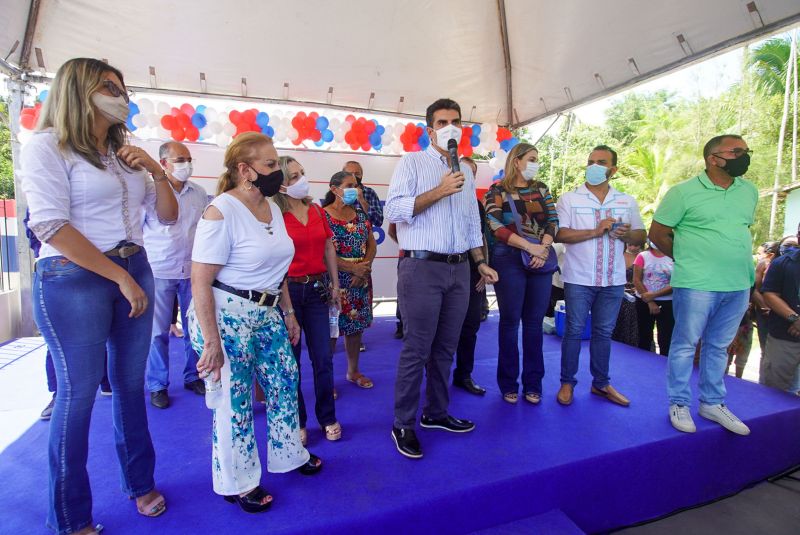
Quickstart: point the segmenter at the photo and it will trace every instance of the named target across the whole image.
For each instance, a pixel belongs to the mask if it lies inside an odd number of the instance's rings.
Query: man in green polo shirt
[[[749,435],[750,429],[726,407],[724,378],[727,367],[727,349],[734,337],[749,302],[750,289],[754,281],[754,269],[751,256],[752,240],[749,228],[753,221],[758,195],[756,187],[742,178],[749,165],[751,152],[743,138],[737,134],[713,137],[704,147],[705,172],[675,186],[668,191],[655,213],[649,237],[662,252],[674,258],[675,264],[671,280],[675,325],[668,358],[668,393],[670,401],[670,421],[675,428],[684,432],[695,432],[696,428],[689,411],[691,400],[690,381],[696,346],[702,337],[700,360],[700,402],[699,415],[716,422],[732,432],[742,435]]]

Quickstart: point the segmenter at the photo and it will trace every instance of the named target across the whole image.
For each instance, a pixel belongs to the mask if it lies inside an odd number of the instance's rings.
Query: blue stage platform
[[[167,513],[158,519],[141,518],[120,490],[108,399],[97,398],[92,424],[89,469],[94,497],[94,520],[105,525],[108,534],[177,533],[351,533],[596,533],[657,517],[678,509],[716,499],[800,463],[800,399],[753,384],[728,377],[729,405],[753,429],[749,437],[739,437],[695,415],[699,432],[692,435],[678,433],[669,425],[665,392],[665,358],[615,343],[612,358],[612,383],[633,401],[629,409],[616,406],[589,394],[588,347],[584,351],[574,405],[562,408],[554,399],[558,387],[560,338],[545,336],[546,379],[542,405],[503,403],[495,383],[497,319],[495,314],[482,326],[474,378],[490,390],[484,399],[453,389],[450,406],[454,415],[474,419],[477,430],[465,436],[426,430],[418,432],[426,456],[417,462],[403,458],[396,452],[390,437],[394,375],[400,342],[393,339],[394,318],[379,318],[365,336],[367,351],[362,354],[362,370],[376,382],[374,390],[362,390],[344,380],[344,356],[341,350],[336,354],[337,412],[345,433],[341,442],[327,442],[318,427],[309,428],[309,449],[325,460],[324,470],[316,477],[264,474],[263,485],[275,496],[274,508],[262,515],[247,515],[211,492],[210,414],[202,399],[182,389],[178,353],[173,353],[172,407],[164,411],[148,406],[150,426],[157,454],[156,480],[168,503]],[[47,498],[47,423],[38,422],[0,456],[0,533],[44,533]],[[264,463],[265,419],[262,407],[257,408],[256,427]],[[304,359],[305,388],[310,387],[310,364]]]

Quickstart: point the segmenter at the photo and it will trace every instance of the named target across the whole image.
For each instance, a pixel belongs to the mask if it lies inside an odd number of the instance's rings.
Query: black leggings
[[[636,304],[639,338],[638,347],[648,351],[653,351],[653,329],[656,324],[658,328],[658,339],[659,353],[664,356],[668,355],[670,346],[672,333],[674,326],[674,320],[671,300],[664,300],[655,302],[661,307],[661,312],[656,315],[651,314],[647,303],[637,297]]]

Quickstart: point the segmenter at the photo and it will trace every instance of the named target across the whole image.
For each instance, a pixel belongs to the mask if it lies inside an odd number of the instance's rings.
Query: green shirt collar
[[[697,178],[705,188],[710,189],[722,191],[726,191],[726,189],[719,186],[713,183],[710,179],[704,170]],[[733,182],[727,190],[729,191],[737,188],[742,185],[742,177],[734,177]]]

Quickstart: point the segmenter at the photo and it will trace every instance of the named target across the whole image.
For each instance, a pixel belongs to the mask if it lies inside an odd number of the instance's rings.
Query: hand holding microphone
[[[440,187],[444,197],[452,195],[461,191],[463,187],[465,180],[464,174],[460,171],[459,160],[457,152],[458,144],[455,139],[451,138],[448,142],[448,155],[450,163],[451,171],[443,176]]]

